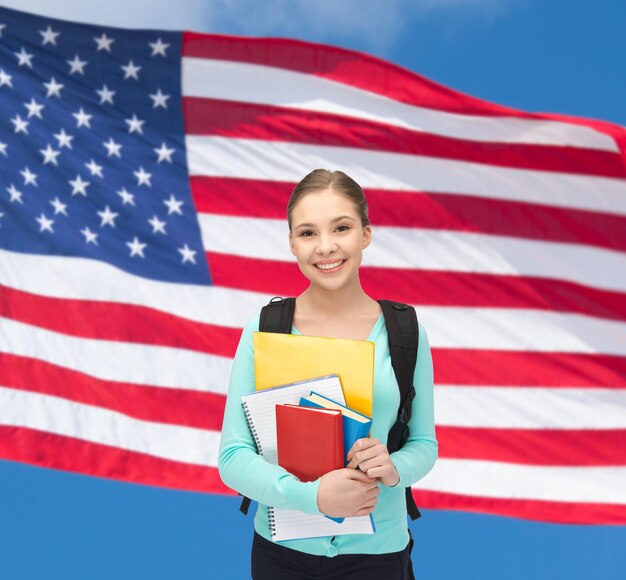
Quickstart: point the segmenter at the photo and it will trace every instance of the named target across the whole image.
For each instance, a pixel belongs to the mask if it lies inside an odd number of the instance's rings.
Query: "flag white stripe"
[[[626,216],[626,180],[604,177],[572,175],[554,172],[498,167],[477,163],[345,147],[194,135],[186,137],[188,167],[191,175],[297,182],[313,168],[326,167],[345,171],[363,187],[393,190],[439,192],[586,210]]]
[[[169,347],[75,337],[0,317],[0,352],[42,360],[66,368],[81,372],[103,380],[119,381],[132,384],[226,393],[228,381],[223,378],[228,376],[233,363],[230,358],[200,353],[194,351]]]
[[[258,311],[275,295],[243,291],[217,286],[206,286],[179,284],[158,281],[133,275],[104,262],[81,258],[27,254],[0,249],[0,260],[3,265],[2,283],[11,288],[52,298],[103,301],[151,308],[194,321],[233,328],[243,328],[250,314]]]
[[[130,417],[120,412],[75,402],[49,395],[0,387],[0,424],[10,426],[34,429],[136,452],[144,453],[165,459],[212,467],[217,465],[220,432],[188,427],[171,425],[146,421]]]
[[[543,241],[474,233],[400,227],[374,226],[372,243],[363,253],[362,265],[389,268],[414,269],[485,274],[529,276],[567,281],[602,289],[626,292],[626,253],[578,244]],[[204,247],[207,251],[250,258],[279,260],[292,263],[295,258],[290,252],[288,226],[285,220],[278,220],[209,214],[200,214],[199,219]],[[586,268],[579,267],[582,262]]]
[[[626,504],[626,467],[591,467],[535,466],[483,461],[439,458],[432,471],[413,487],[424,490],[494,498],[521,499],[566,502],[580,502],[609,504]]]
[[[182,92],[184,96],[241,101],[243,95],[246,102],[348,116],[448,137],[483,142],[519,143],[569,146],[618,152],[617,144],[611,138],[590,128],[554,121],[519,119],[511,117],[484,117],[445,112],[406,104],[381,95],[317,76],[268,66],[206,58],[184,57],[182,61]]]
[[[582,315],[536,310],[497,308],[472,308],[421,306],[415,306],[420,320],[427,330],[431,345],[442,348],[476,349],[518,351],[584,353],[589,354],[600,353],[626,356],[626,323],[600,319]]]
[[[626,429],[626,390],[615,389],[515,387],[481,387],[436,385],[435,391],[436,425],[475,428],[516,429]]]

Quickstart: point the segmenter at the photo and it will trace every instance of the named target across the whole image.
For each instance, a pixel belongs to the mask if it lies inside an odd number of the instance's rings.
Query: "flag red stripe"
[[[218,326],[190,320],[148,307],[113,302],[67,299],[41,296],[0,285],[0,316],[70,335],[95,339],[164,346],[191,350],[233,358],[241,335],[241,329]]]
[[[150,455],[22,427],[0,426],[0,458],[56,469],[128,482],[192,491],[226,494],[233,492],[221,482],[217,468],[201,466],[159,458]]]
[[[115,318],[134,322],[126,327],[114,328],[118,340],[183,348],[229,357],[233,356],[242,330],[191,322],[184,340],[169,340],[178,324],[178,318],[165,319],[157,310],[147,308],[138,310],[135,306],[113,303],[71,300],[67,301],[74,315],[66,318],[53,314],[60,311],[60,299],[37,296],[3,287],[0,291],[2,315],[32,325],[79,337],[104,339],[109,337],[104,330],[109,321],[108,310],[111,305],[119,309]],[[514,386],[518,385],[626,388],[626,357],[594,354],[523,352],[468,349],[434,348],[433,355],[436,361],[438,383],[442,384]],[[143,327],[147,329],[160,328],[158,333],[147,331],[142,335],[128,329]],[[375,298],[389,297],[371,294]],[[206,340],[207,333],[211,340]]]
[[[376,299],[389,297],[388,280],[394,279],[393,299],[417,305],[534,309],[582,314],[622,321],[626,320],[626,294],[589,288],[578,284],[563,281],[520,276],[390,268],[363,266],[360,271],[361,284],[366,292]],[[306,289],[308,283],[295,263],[251,258],[213,252],[206,252],[215,284],[224,287],[268,293],[284,296],[297,295]]]
[[[593,354],[551,353],[491,350],[442,348],[432,348],[432,354],[437,384],[448,385],[465,385],[545,387],[569,387],[573,388],[596,387],[621,389],[626,388],[626,356],[618,356]]]
[[[344,147],[348,147],[471,162],[511,168],[613,177],[625,177],[625,169],[620,154],[607,151],[545,145],[480,142],[450,138],[342,115],[294,109],[286,107],[194,97],[184,97],[183,101],[186,135],[208,135]]]
[[[626,466],[626,430],[611,429],[603,430],[525,429],[478,428],[468,428],[437,425],[436,430],[440,457],[462,459],[473,459],[533,465],[574,466]]]
[[[220,431],[222,427],[222,421],[225,404],[225,395],[188,389],[157,387],[100,379],[79,371],[69,369],[37,359],[13,355],[6,353],[0,353],[0,386],[59,397],[79,403],[97,406],[141,420]]]
[[[626,217],[595,212],[494,199],[451,193],[414,192],[367,189],[366,193],[371,220],[374,227],[378,225],[480,233],[546,241],[583,244],[626,252]],[[202,213],[286,220],[286,206],[295,183],[200,176],[190,178],[196,210]]]
[[[590,503],[558,502],[518,499],[505,499],[463,495],[414,489],[413,494],[418,506],[428,509],[436,509],[487,513],[524,519],[567,524],[587,524],[620,525],[626,524],[626,505]]]

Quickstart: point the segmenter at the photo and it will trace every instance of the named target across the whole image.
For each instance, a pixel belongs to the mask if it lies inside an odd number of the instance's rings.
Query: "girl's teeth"
[[[332,269],[337,267],[343,263],[343,261],[340,261],[333,264],[325,265],[318,265],[316,266],[318,269],[329,270],[327,269]]]

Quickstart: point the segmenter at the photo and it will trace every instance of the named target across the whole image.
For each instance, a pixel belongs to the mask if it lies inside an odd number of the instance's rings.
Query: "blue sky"
[[[235,2],[199,0],[155,1],[109,0],[90,6],[82,0],[0,2],[2,5],[71,20],[131,27],[184,29],[237,34],[292,37],[335,44],[378,55],[450,87],[486,100],[526,110],[592,117],[626,125],[626,75],[624,71],[626,3],[616,0],[582,1],[406,0],[393,2],[276,0]],[[195,494],[128,484],[0,461],[0,579],[248,578],[252,517],[240,515],[236,498]],[[471,578],[619,578],[626,567],[626,527],[560,526],[487,516],[426,510],[423,519],[411,525],[416,542],[413,557],[420,578]]]

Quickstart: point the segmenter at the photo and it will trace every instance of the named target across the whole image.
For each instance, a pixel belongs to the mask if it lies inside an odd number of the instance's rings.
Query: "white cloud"
[[[521,4],[523,0],[261,0],[212,0],[208,11],[209,25],[213,31],[228,30],[238,34],[282,36],[325,42],[358,41],[359,45],[382,50],[388,47],[403,33],[418,21],[436,18],[446,24],[474,26],[477,21],[484,25],[488,25],[498,18],[505,15],[515,6]]]
[[[71,21],[129,28],[151,28],[173,30],[200,30],[205,27],[209,3],[205,0],[178,0],[174,2],[170,0],[106,0],[102,1],[68,0],[1,0],[2,6],[41,15]]]
[[[87,2],[83,0],[1,0],[4,6],[61,19],[97,24],[135,28],[150,28],[264,36],[292,37],[317,42],[349,45],[384,53],[405,32],[414,29],[417,22],[428,20],[444,27],[443,34],[450,36],[466,27],[488,26],[525,0],[175,0],[111,0]]]

